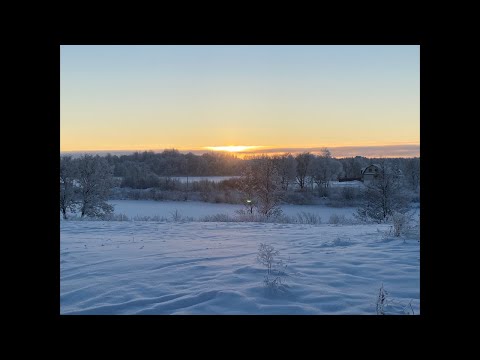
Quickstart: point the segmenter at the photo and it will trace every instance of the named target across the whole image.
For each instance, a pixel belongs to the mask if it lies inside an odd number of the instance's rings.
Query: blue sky
[[[419,145],[419,107],[420,103],[419,46],[258,46],[74,46],[61,46],[61,151],[111,150],[140,150],[172,148],[198,150],[208,147],[238,145],[280,149],[285,148],[344,147],[348,146]]]

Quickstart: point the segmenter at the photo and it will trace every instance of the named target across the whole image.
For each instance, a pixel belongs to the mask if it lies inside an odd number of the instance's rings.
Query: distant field
[[[149,216],[170,217],[171,213],[177,210],[183,216],[193,217],[195,219],[208,215],[223,214],[234,215],[236,210],[244,208],[242,205],[228,204],[218,204],[193,201],[165,201],[143,200],[113,200],[108,202],[113,205],[116,214],[124,214],[129,217],[140,216]],[[352,218],[356,208],[352,207],[335,208],[319,205],[282,205],[281,208],[286,215],[293,216],[301,212],[311,212],[321,217],[323,222],[327,222],[331,214],[343,215],[347,218]]]

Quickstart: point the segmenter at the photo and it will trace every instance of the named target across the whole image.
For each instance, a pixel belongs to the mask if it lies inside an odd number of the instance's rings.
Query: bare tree
[[[64,156],[60,158],[60,209],[62,213],[64,219],[68,219],[67,211],[76,212],[76,203],[75,196],[76,192],[75,183],[75,178],[77,174],[76,164],[72,160],[72,156]]]
[[[305,188],[307,177],[309,174],[310,166],[311,160],[312,162],[313,155],[308,152],[303,153],[299,154],[295,157],[297,163],[296,170],[296,180],[298,184],[302,190]]]
[[[105,215],[113,212],[113,207],[107,203],[109,192],[113,184],[113,169],[104,158],[98,156],[84,155],[78,161],[78,171],[80,190],[80,205],[81,217],[88,216],[96,217]]]

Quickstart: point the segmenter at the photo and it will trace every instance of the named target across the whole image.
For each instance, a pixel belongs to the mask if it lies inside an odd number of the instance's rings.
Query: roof
[[[370,167],[373,166],[379,169],[381,169],[381,166],[378,164],[371,164],[361,169],[361,174],[364,174],[365,170]]]

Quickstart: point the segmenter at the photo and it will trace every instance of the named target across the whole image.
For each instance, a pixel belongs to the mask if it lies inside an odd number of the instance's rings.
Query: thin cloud
[[[400,145],[363,146],[353,146],[331,147],[327,147],[330,151],[333,157],[353,157],[357,156],[374,157],[416,157],[420,156],[420,148],[419,144],[404,144]],[[320,153],[326,147],[295,147],[275,148],[264,148],[260,151],[257,152],[253,151],[246,151],[237,153],[237,154],[248,155],[255,153],[272,154],[289,153],[295,154],[303,152]]]

